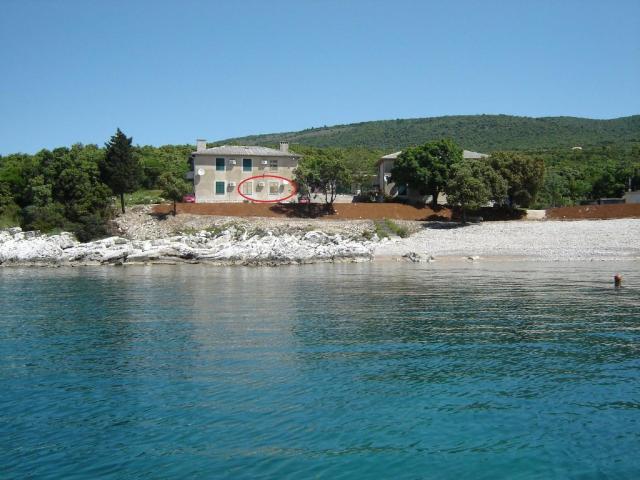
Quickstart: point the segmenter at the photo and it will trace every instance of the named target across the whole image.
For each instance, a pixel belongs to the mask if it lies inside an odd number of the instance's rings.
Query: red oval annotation
[[[258,175],[246,178],[239,183],[236,188],[240,196],[252,202],[261,203],[278,203],[289,199],[296,195],[297,191],[297,186],[292,180],[281,176],[265,174],[266,175]],[[252,194],[244,194],[242,191],[242,185],[246,182],[255,179],[268,179],[273,178],[291,185],[292,189],[291,193],[283,197],[264,199],[258,199],[251,196],[254,192],[252,188]],[[269,194],[267,184],[263,187],[267,190],[267,194]]]

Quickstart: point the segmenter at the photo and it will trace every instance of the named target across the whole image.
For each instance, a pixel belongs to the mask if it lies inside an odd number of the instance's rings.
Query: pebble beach
[[[400,222],[410,235],[404,237],[378,238],[373,220],[344,221],[297,219],[217,217],[190,215],[160,217],[149,215],[145,209],[137,209],[115,219],[113,236],[88,243],[80,243],[69,233],[46,235],[35,232],[24,232],[19,228],[0,230],[0,266],[37,265],[48,266],[113,264],[192,263],[206,263],[230,265],[276,265],[326,262],[379,261],[391,260],[421,262],[444,260],[488,260],[595,261],[640,259],[640,219],[590,220],[497,221],[463,225],[455,222]]]
[[[529,221],[487,222],[463,226],[451,223],[423,223],[420,231],[404,239],[398,239],[377,245],[374,251],[374,257],[401,257],[411,252],[436,258],[477,258],[526,259],[546,261],[575,261],[640,259],[640,219],[618,219],[614,220],[591,220],[561,221],[557,220]]]

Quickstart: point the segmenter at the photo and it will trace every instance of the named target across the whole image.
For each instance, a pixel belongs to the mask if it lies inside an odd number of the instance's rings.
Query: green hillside
[[[308,129],[297,132],[288,132],[249,136],[218,141],[217,144],[230,143],[253,145],[271,145],[282,140],[288,140],[292,143],[321,147],[361,147],[381,149],[391,151],[423,143],[429,140],[446,137],[454,139],[457,143],[467,149],[485,152],[509,149],[532,149],[580,146],[593,146],[612,143],[626,145],[640,142],[640,115],[604,120],[569,117],[546,117],[538,118],[501,115],[471,115],[375,121]]]

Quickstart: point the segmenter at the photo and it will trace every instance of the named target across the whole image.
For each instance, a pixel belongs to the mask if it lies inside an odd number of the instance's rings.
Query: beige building
[[[196,151],[192,153],[193,168],[189,176],[193,178],[196,203],[257,201],[258,202],[295,201],[294,186],[290,180],[293,178],[293,172],[302,156],[288,151],[288,142],[281,142],[279,150],[257,146],[229,146],[225,145],[206,149],[206,141],[198,139]]]
[[[640,190],[637,190],[633,191],[626,191],[623,197],[625,201],[625,203],[633,203],[635,204],[640,203]]]
[[[416,200],[419,199],[426,201],[430,201],[430,197],[426,199],[421,198],[420,196],[411,192],[406,185],[397,186],[391,180],[391,174],[395,161],[403,151],[399,151],[384,156],[379,159],[378,164],[377,182],[379,191],[392,197],[397,197]],[[463,150],[463,159],[479,159],[488,158],[489,155],[471,151]],[[441,193],[437,202],[442,204],[446,203],[446,196]]]

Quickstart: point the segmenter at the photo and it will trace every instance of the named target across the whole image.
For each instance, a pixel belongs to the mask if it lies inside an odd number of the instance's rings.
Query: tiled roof
[[[253,156],[296,157],[301,157],[302,155],[289,152],[284,152],[280,150],[266,147],[256,146],[242,146],[224,145],[221,146],[209,148],[199,151],[193,152],[195,154],[218,155],[232,155]]]
[[[470,151],[466,150],[463,150],[463,158],[468,159],[478,159],[485,158],[489,157],[489,155],[477,152]],[[381,157],[381,160],[391,159],[394,160],[403,152],[399,151]]]
[[[396,159],[402,152],[403,151],[399,151],[397,152],[396,152],[383,156],[382,159]]]
[[[463,158],[468,159],[474,159],[487,158],[490,156],[489,155],[477,152],[470,151],[466,150],[463,150]]]

